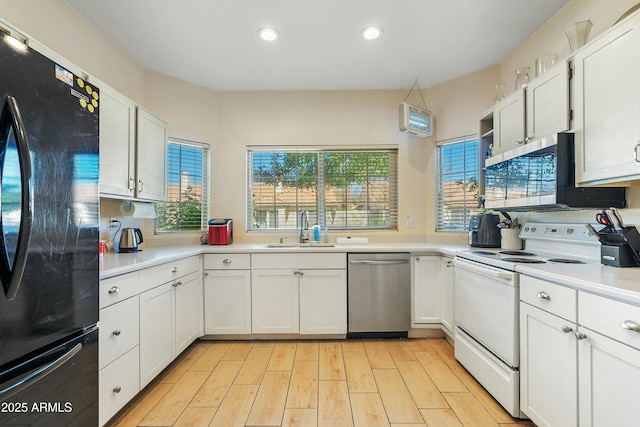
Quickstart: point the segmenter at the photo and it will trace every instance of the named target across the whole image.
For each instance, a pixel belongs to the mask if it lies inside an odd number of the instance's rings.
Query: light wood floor
[[[404,426],[477,426],[528,427],[534,424],[513,419],[467,372],[454,358],[452,346],[443,339],[412,339],[393,341],[349,341],[199,342],[193,345],[113,420],[111,426],[332,426]]]

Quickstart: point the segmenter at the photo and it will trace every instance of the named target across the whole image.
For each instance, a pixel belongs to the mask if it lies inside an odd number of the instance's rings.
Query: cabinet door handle
[[[175,281],[177,282],[174,282],[172,286],[175,287],[181,286],[184,283],[180,281]]]
[[[563,325],[561,329],[563,333],[569,333],[573,331],[574,330],[570,327],[566,325]]]
[[[634,159],[636,163],[636,164],[640,166],[640,141],[634,148]]]
[[[550,295],[543,291],[542,291],[537,294],[537,296],[538,298],[543,299],[547,301],[550,301],[551,299]]]
[[[179,269],[178,267],[173,267],[171,271],[173,272],[171,273],[176,273],[180,270]]]
[[[113,392],[116,393],[120,393],[121,391],[121,387],[119,386],[117,386],[113,388]]]
[[[133,192],[135,189],[135,181],[133,177],[129,177],[129,183],[128,187],[129,191]]]
[[[304,276],[304,272],[303,272],[299,270],[295,270],[294,273],[295,274],[300,276]]]
[[[453,261],[452,260],[448,260],[446,264],[446,267],[449,268],[453,268],[455,265]]]
[[[225,259],[222,261],[224,265],[225,263],[226,265],[231,264],[232,260],[230,259]]]
[[[114,286],[110,288],[108,292],[110,294],[114,294],[119,292],[120,290],[120,288],[116,286]]]
[[[620,323],[620,326],[624,329],[637,332],[640,332],[640,323],[630,320],[625,320]]]
[[[139,186],[138,191],[138,193],[142,193],[144,188],[144,184],[142,179],[139,179],[138,182]]]
[[[121,330],[117,329],[118,330],[115,330],[111,333],[115,336],[119,336],[121,334]]]
[[[582,333],[584,332],[577,331],[575,332],[575,336],[578,340],[582,340],[586,338],[586,334]]]
[[[204,276],[209,276],[209,272],[207,271],[205,271],[204,274]]]

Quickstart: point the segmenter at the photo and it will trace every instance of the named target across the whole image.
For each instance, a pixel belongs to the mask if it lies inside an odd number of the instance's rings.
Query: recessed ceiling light
[[[279,33],[275,29],[269,28],[262,28],[258,30],[258,33],[261,38],[266,41],[273,41],[279,38]]]
[[[361,34],[364,39],[371,40],[379,38],[382,34],[383,33],[383,29],[379,27],[374,26],[370,26],[365,28],[361,31]]]

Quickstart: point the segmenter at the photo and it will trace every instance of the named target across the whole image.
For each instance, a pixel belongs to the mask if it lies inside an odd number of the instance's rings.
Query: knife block
[[[640,266],[640,234],[636,227],[630,226],[620,230],[613,230],[603,229],[598,232],[601,242],[601,264],[617,267],[636,267]]]

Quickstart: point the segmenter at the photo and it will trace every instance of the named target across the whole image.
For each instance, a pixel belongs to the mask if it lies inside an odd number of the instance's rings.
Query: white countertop
[[[100,278],[103,279],[139,270],[186,257],[209,253],[304,253],[308,252],[321,253],[374,252],[408,252],[416,254],[440,254],[448,256],[455,256],[456,251],[469,250],[469,246],[445,244],[408,242],[410,243],[390,243],[359,245],[336,245],[332,247],[291,247],[269,248],[266,243],[238,243],[222,246],[201,245],[144,249],[135,253],[115,254],[109,253],[102,256],[100,262]],[[640,268],[619,268],[597,264],[520,264],[515,268],[518,272],[563,285],[640,305]]]
[[[119,254],[109,253],[102,256],[100,262],[100,278],[102,279],[150,267],[178,259],[205,253],[301,253],[316,252],[333,253],[362,252],[406,252],[426,254],[430,253],[454,256],[456,251],[466,248],[466,246],[445,244],[415,243],[401,243],[354,245],[337,245],[330,247],[321,246],[315,247],[291,247],[269,248],[266,243],[235,243],[230,245],[213,246],[203,245],[143,249],[135,253],[123,253]]]
[[[640,267],[619,268],[598,264],[522,264],[516,267],[517,272],[578,289],[614,298],[640,306]]]

